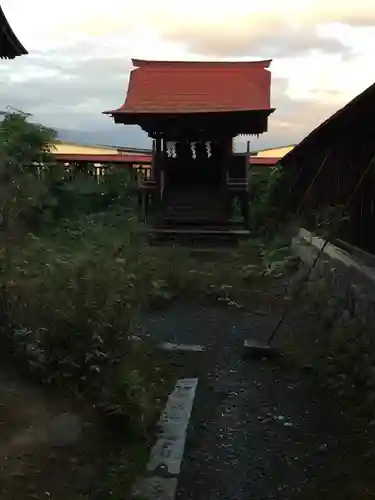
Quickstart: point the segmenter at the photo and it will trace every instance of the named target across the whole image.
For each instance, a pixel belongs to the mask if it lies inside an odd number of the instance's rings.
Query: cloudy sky
[[[212,0],[157,0],[139,0],[132,2],[121,0],[66,0],[62,2],[47,0],[0,0],[1,5],[14,31],[31,54],[14,60],[0,62],[0,110],[10,105],[28,112],[44,124],[68,131],[75,137],[96,142],[145,146],[148,141],[140,129],[113,125],[109,117],[102,116],[101,111],[118,107],[124,100],[132,57],[152,59],[197,60],[251,60],[272,58],[272,106],[277,109],[271,117],[269,132],[252,144],[257,147],[295,143],[336,110],[375,81],[373,54],[375,39],[375,0],[233,0],[220,2]]]

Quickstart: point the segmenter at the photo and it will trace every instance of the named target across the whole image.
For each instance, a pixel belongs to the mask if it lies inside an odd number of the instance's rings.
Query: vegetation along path
[[[374,381],[368,398],[363,396],[370,384],[350,376],[364,365],[359,350],[366,355],[370,372],[374,366],[367,343],[361,345],[359,334],[366,330],[373,339],[371,324],[362,314],[352,314],[350,304],[335,303],[340,315],[332,314],[332,292],[323,281],[297,297],[290,294],[288,285],[301,264],[290,252],[288,238],[259,236],[278,210],[269,200],[269,173],[257,177],[253,184],[252,221],[258,220],[258,238],[252,238],[219,256],[206,253],[198,255],[182,248],[154,248],[145,242],[135,208],[136,188],[128,172],[112,167],[98,180],[87,171],[67,171],[54,164],[50,152],[56,133],[28,120],[26,116],[12,113],[4,116],[0,129],[0,500],[88,500],[128,499],[142,479],[159,478],[160,493],[143,491],[141,500],[200,499],[372,499],[375,495],[373,430],[375,426]],[[276,340],[285,355],[278,361],[244,360],[242,350],[244,339],[266,339],[287,303],[293,306]],[[155,426],[165,404],[175,410],[174,419],[163,413],[164,443]],[[196,346],[187,352],[173,349],[173,344]],[[341,352],[344,342],[353,352]],[[178,445],[172,453],[172,433]],[[148,341],[134,342],[134,335]],[[186,443],[182,443],[188,421]]]

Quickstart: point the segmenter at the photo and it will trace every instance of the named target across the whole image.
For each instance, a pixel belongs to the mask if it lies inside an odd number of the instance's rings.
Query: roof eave
[[[297,146],[284,156],[280,162],[283,167],[293,163],[296,158],[308,154],[311,146],[315,144],[324,138],[324,134],[331,129],[331,130],[341,125],[342,127],[342,122],[349,113],[365,99],[373,93],[375,94],[375,84],[373,84],[355,97],[345,105],[339,109],[320,124],[307,135]]]
[[[134,115],[145,116],[154,115],[161,116],[174,115],[181,116],[205,114],[223,114],[244,113],[248,113],[252,112],[257,113],[265,113],[269,116],[277,109],[275,108],[245,109],[229,109],[205,110],[175,111],[171,110],[165,111],[142,111],[128,110],[124,108],[119,108],[119,109],[101,112],[105,115],[109,115],[113,117],[118,116],[136,116]]]
[[[6,42],[4,48],[3,46],[4,54],[2,51],[0,54],[0,58],[5,59],[13,59],[19,56],[26,55],[28,54],[28,52],[19,40],[13,31],[6,18],[6,17],[0,5],[0,19],[2,23],[0,30],[2,31],[2,35]],[[8,49],[6,46],[8,43]]]
[[[147,66],[174,65],[179,65],[183,66],[192,65],[202,66],[207,65],[238,65],[245,66],[250,65],[255,67],[257,66],[265,69],[269,67],[272,63],[272,59],[249,61],[201,61],[187,60],[183,61],[179,60],[148,60],[144,59],[132,58],[132,63],[135,68],[139,68]]]

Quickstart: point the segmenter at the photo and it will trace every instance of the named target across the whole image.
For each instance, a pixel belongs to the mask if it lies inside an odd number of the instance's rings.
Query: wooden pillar
[[[240,201],[241,209],[241,213],[245,228],[248,229],[249,227],[249,199],[247,191],[245,191],[241,194]]]
[[[243,220],[245,228],[247,229],[249,228],[250,206],[250,201],[251,179],[252,174],[251,169],[251,145],[250,141],[247,141],[246,149],[245,162],[245,167],[244,178],[245,184],[244,191],[242,194],[240,203],[241,205],[241,213]]]
[[[161,144],[160,165],[160,200],[163,200],[164,195],[165,183],[165,161],[166,147],[166,143],[165,139],[162,139]]]
[[[223,181],[224,187],[226,187],[228,179],[230,176],[231,168],[232,164],[233,148],[233,140],[232,138],[230,139],[225,139],[225,149],[223,157],[223,164],[222,166],[224,175],[223,176]]]
[[[155,138],[152,143],[152,152],[151,169],[151,177],[153,180],[155,173],[156,155],[155,146]]]
[[[250,141],[247,141],[246,158],[245,174],[246,178],[246,182],[248,191],[250,190],[251,174],[252,176],[251,167],[252,167],[251,162],[251,145]]]
[[[223,174],[222,183],[222,187],[223,197],[225,198],[226,212],[226,216],[228,220],[232,217],[233,209],[233,196],[229,189],[228,183],[230,176],[231,166],[232,162],[233,144],[232,146],[233,139],[229,139],[225,138],[223,141],[224,145],[224,149],[222,157],[222,164],[221,166]]]
[[[161,161],[161,149],[162,145],[161,138],[157,137],[155,140],[154,164],[154,180],[158,183],[156,184],[160,185],[160,181]]]

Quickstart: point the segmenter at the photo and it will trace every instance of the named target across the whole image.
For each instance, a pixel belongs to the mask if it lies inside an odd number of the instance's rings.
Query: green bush
[[[60,164],[56,164],[51,153],[56,139],[56,132],[41,125],[29,122],[27,115],[16,113],[7,113],[1,123],[0,130],[0,230],[12,231],[27,230],[39,230],[50,223],[54,225],[64,219],[78,218],[84,214],[90,214],[100,212],[116,206],[121,208],[123,212],[134,211],[135,187],[131,174],[127,169],[113,165],[107,167],[106,174],[97,178],[90,173],[90,169],[74,167],[68,171]]]
[[[274,190],[279,181],[281,173],[281,168],[277,166],[272,168],[268,168],[262,167],[257,170],[252,177],[251,190],[251,203],[250,207],[251,221],[253,229],[258,230],[268,228],[272,220],[276,220],[280,207],[273,197]]]
[[[8,113],[0,124],[0,230],[14,230],[14,226],[28,217],[46,195],[47,188],[46,183],[39,182],[38,173],[42,164],[50,165],[52,160],[50,152],[53,143],[56,137],[55,131],[34,123],[29,123],[27,115],[15,113]]]
[[[140,309],[145,309],[154,298],[149,292],[150,278],[154,273],[155,260],[134,243],[132,233],[137,231],[137,223],[130,218],[126,221],[121,217],[121,233],[116,222],[110,225],[99,218],[90,222],[85,216],[80,222],[66,224],[64,229],[58,228],[50,237],[30,235],[22,239],[22,244],[13,246],[11,262],[4,266],[5,253],[2,254],[0,313],[2,321],[1,332],[1,348],[3,352],[11,352],[17,363],[40,380],[90,399],[94,405],[115,422],[128,423],[136,434],[143,434],[153,416],[152,397],[156,390],[147,379],[148,373],[154,369],[152,358],[143,365],[138,352],[139,363],[134,362],[135,355],[128,338],[130,328]],[[161,383],[160,374],[154,373],[155,383]]]
[[[84,215],[99,213],[117,207],[125,213],[133,212],[135,208],[135,187],[129,171],[123,167],[108,166],[104,176],[97,178],[88,172],[77,172],[72,175],[68,172],[60,171],[60,177],[52,176],[43,202],[40,206],[39,214],[42,218],[43,223],[59,221],[66,218],[71,219],[78,218]]]
[[[121,417],[139,433],[149,421],[152,395],[155,391],[147,377],[154,367],[150,359],[145,366],[134,363],[134,355],[128,339],[131,324],[143,304],[149,301],[147,259],[143,258],[138,246],[139,232],[134,210],[134,190],[129,172],[111,166],[107,174],[98,179],[85,172],[68,172],[51,161],[50,151],[56,135],[53,131],[29,121],[26,115],[11,113],[5,116],[0,129],[1,194],[0,219],[1,242],[0,255],[0,348],[4,357],[11,353],[18,366],[44,382],[87,398],[99,409],[112,419],[117,420]],[[143,363],[142,358],[137,354],[138,363]]]
[[[165,377],[152,369],[154,362],[135,353],[128,339],[131,326],[139,311],[164,306],[177,297],[186,300],[208,299],[238,306],[240,301],[253,303],[255,293],[260,296],[261,282],[268,287],[267,276],[272,280],[282,275],[289,263],[286,255],[275,252],[271,256],[260,243],[252,241],[222,259],[220,264],[215,260],[204,263],[191,256],[187,250],[171,248],[150,248],[144,244],[141,230],[135,215],[132,183],[128,173],[114,168],[98,181],[83,171],[72,175],[51,164],[47,165],[41,177],[30,177],[30,165],[41,159],[38,151],[43,150],[47,162],[49,141],[53,136],[42,128],[35,129],[23,117],[11,117],[2,125],[11,129],[9,144],[17,144],[12,134],[22,138],[22,148],[26,153],[15,160],[7,143],[3,150],[7,151],[4,170],[9,185],[16,181],[16,197],[4,208],[6,222],[1,228],[4,243],[0,255],[0,293],[1,347],[3,352],[10,352],[28,372],[53,385],[90,398],[91,402],[114,421],[125,421],[139,433],[144,433],[150,419],[155,379],[158,384]],[[264,190],[261,185],[257,196],[261,201]],[[249,280],[257,287],[249,287]],[[29,148],[23,145],[29,140]]]

